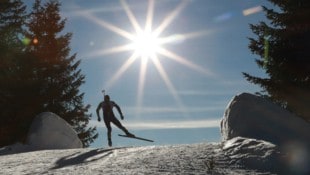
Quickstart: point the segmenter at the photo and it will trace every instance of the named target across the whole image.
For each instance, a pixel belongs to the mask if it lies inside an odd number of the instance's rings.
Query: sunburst
[[[158,38],[150,31],[142,31],[138,33],[137,34],[132,42],[133,42],[131,46],[135,53],[136,52],[139,56],[140,58],[144,59],[148,59],[156,57],[157,53],[159,50],[161,46],[161,45]]]
[[[142,106],[143,101],[144,88],[148,62],[150,62],[154,64],[157,69],[159,74],[178,105],[183,112],[185,110],[174,86],[160,61],[159,57],[171,59],[196,71],[208,76],[213,75],[210,71],[165,48],[164,45],[181,40],[197,37],[208,34],[208,31],[202,31],[183,34],[175,34],[165,37],[161,37],[162,32],[163,32],[187,5],[188,1],[184,0],[180,2],[173,11],[166,16],[159,26],[153,29],[154,5],[154,0],[149,0],[147,10],[145,26],[143,27],[139,24],[136,18],[133,14],[129,6],[125,0],[120,0],[120,4],[126,13],[129,20],[135,31],[135,33],[131,33],[99,18],[90,13],[83,11],[80,15],[109,30],[118,35],[128,39],[130,43],[106,49],[96,52],[88,56],[95,56],[118,53],[128,51],[134,52],[117,71],[111,79],[106,84],[105,89],[110,89],[114,84],[139,57],[141,62],[137,95],[137,103],[138,113]]]

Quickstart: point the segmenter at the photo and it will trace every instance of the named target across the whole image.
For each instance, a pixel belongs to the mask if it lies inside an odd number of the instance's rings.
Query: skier
[[[124,119],[124,117],[119,106],[113,101],[110,101],[110,99],[109,95],[105,95],[104,97],[104,101],[100,102],[96,110],[96,111],[99,123],[101,121],[100,117],[99,112],[101,108],[103,111],[103,119],[107,128],[108,144],[110,146],[112,146],[111,135],[112,128],[111,127],[111,122],[123,131],[124,131],[127,136],[130,137],[135,137],[134,135],[129,132],[128,131],[120,122],[115,116],[113,112],[113,107],[117,107],[116,108],[118,111],[122,120]]]

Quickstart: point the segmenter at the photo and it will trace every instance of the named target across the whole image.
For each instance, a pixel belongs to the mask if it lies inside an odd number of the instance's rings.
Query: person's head
[[[104,101],[107,102],[111,101],[110,100],[110,99],[109,95],[105,95],[104,97]]]

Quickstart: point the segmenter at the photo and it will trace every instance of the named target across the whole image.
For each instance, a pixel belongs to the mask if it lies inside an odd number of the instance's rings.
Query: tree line
[[[276,103],[296,114],[310,123],[310,0],[267,0],[276,6],[274,9],[263,7],[265,13],[268,20],[267,22],[261,22],[255,25],[251,23],[250,27],[257,37],[255,38],[250,38],[249,49],[260,58],[256,59],[257,65],[266,72],[267,77],[263,78],[254,76],[247,73],[243,73],[244,77],[250,82],[261,86],[263,90],[259,94],[270,99]]]
[[[63,32],[65,26],[66,20],[60,16],[60,8],[61,4],[56,0],[52,0],[42,3],[41,0],[36,0],[32,6],[30,12],[27,12],[27,6],[20,0],[1,0],[0,5],[0,112],[0,146],[4,146],[18,141],[23,142],[26,138],[28,130],[34,117],[39,113],[49,111],[57,114],[69,123],[74,129],[83,143],[84,147],[88,147],[98,136],[96,128],[87,126],[92,115],[88,113],[90,106],[83,104],[84,93],[80,92],[79,88],[85,81],[85,77],[81,72],[79,66],[81,61],[76,58],[77,54],[70,54],[70,41],[72,37],[72,33],[67,33]]]

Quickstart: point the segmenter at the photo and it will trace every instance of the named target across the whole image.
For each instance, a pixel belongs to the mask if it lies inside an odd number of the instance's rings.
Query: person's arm
[[[102,106],[102,102],[100,103],[99,104],[96,110],[98,121],[100,122],[101,119],[100,118],[99,112]]]
[[[113,101],[113,106],[115,106],[120,115],[120,116],[123,121],[124,117],[122,113],[121,108],[114,102]]]

